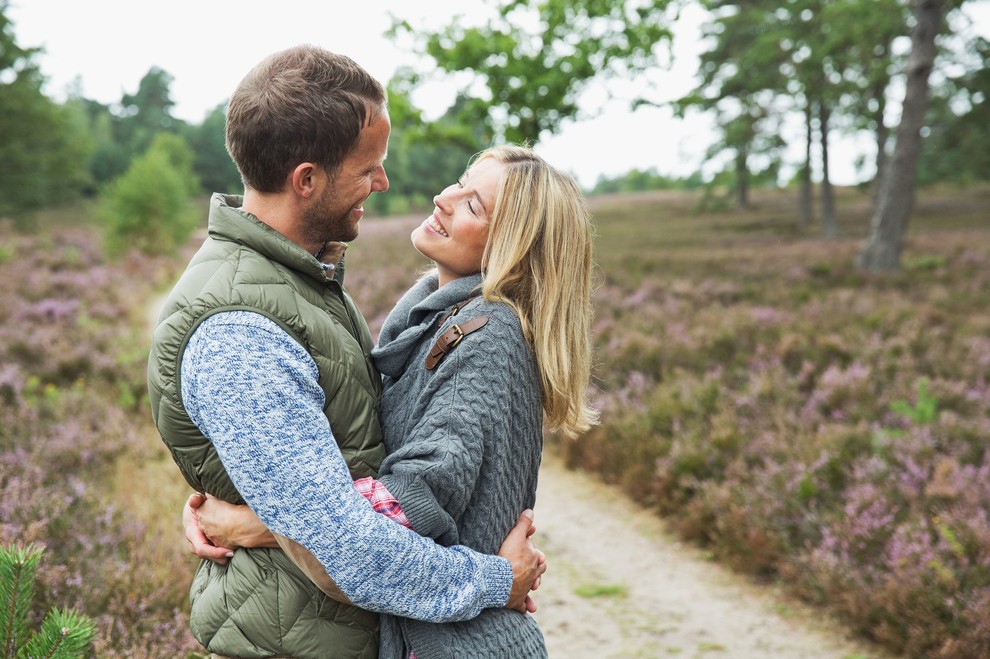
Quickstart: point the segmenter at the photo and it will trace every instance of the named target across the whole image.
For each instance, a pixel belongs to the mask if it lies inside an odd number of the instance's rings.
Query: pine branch
[[[42,623],[40,631],[33,634],[28,644],[18,652],[17,659],[75,659],[83,655],[87,647],[91,642],[95,633],[95,623],[88,618],[74,613],[53,609]]]
[[[0,659],[75,659],[84,655],[95,634],[96,626],[90,618],[72,612],[55,609],[50,610],[43,621],[40,630],[29,635],[27,623],[34,597],[35,574],[44,549],[33,546],[26,548],[0,546],[0,634],[1,650]]]
[[[28,634],[27,621],[34,595],[34,579],[37,567],[43,552],[41,548],[30,546],[26,548],[0,546],[0,642],[2,642],[2,656],[6,658],[14,658],[18,647],[22,644]]]

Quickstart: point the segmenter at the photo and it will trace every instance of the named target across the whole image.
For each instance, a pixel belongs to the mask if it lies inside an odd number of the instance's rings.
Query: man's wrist
[[[514,581],[513,567],[510,561],[500,556],[494,556],[486,555],[482,570],[483,591],[482,596],[482,608],[504,608],[507,604],[511,595],[512,588]]]

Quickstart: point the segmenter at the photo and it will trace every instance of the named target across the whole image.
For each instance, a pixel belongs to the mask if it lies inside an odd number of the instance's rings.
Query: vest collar
[[[231,241],[245,246],[273,261],[286,266],[322,283],[331,278],[343,286],[345,242],[329,242],[319,262],[315,257],[252,214],[245,212],[240,208],[243,202],[243,196],[214,193],[211,198],[208,227],[210,238]]]

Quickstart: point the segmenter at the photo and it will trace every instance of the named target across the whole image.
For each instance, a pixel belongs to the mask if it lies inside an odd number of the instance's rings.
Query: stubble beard
[[[341,210],[332,193],[328,190],[314,205],[307,209],[302,219],[304,231],[307,242],[318,246],[328,241],[337,242],[348,242],[354,240],[358,234],[357,224],[350,222],[351,206]]]

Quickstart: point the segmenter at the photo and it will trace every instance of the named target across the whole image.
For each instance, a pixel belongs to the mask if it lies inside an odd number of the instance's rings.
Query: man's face
[[[304,220],[308,233],[321,242],[325,240],[347,242],[356,238],[359,231],[359,223],[364,214],[363,203],[374,192],[385,192],[390,185],[383,165],[386,156],[390,131],[390,121],[387,112],[382,112],[373,122],[362,129],[356,146],[344,160],[338,172],[329,181],[322,195],[305,211]]]

